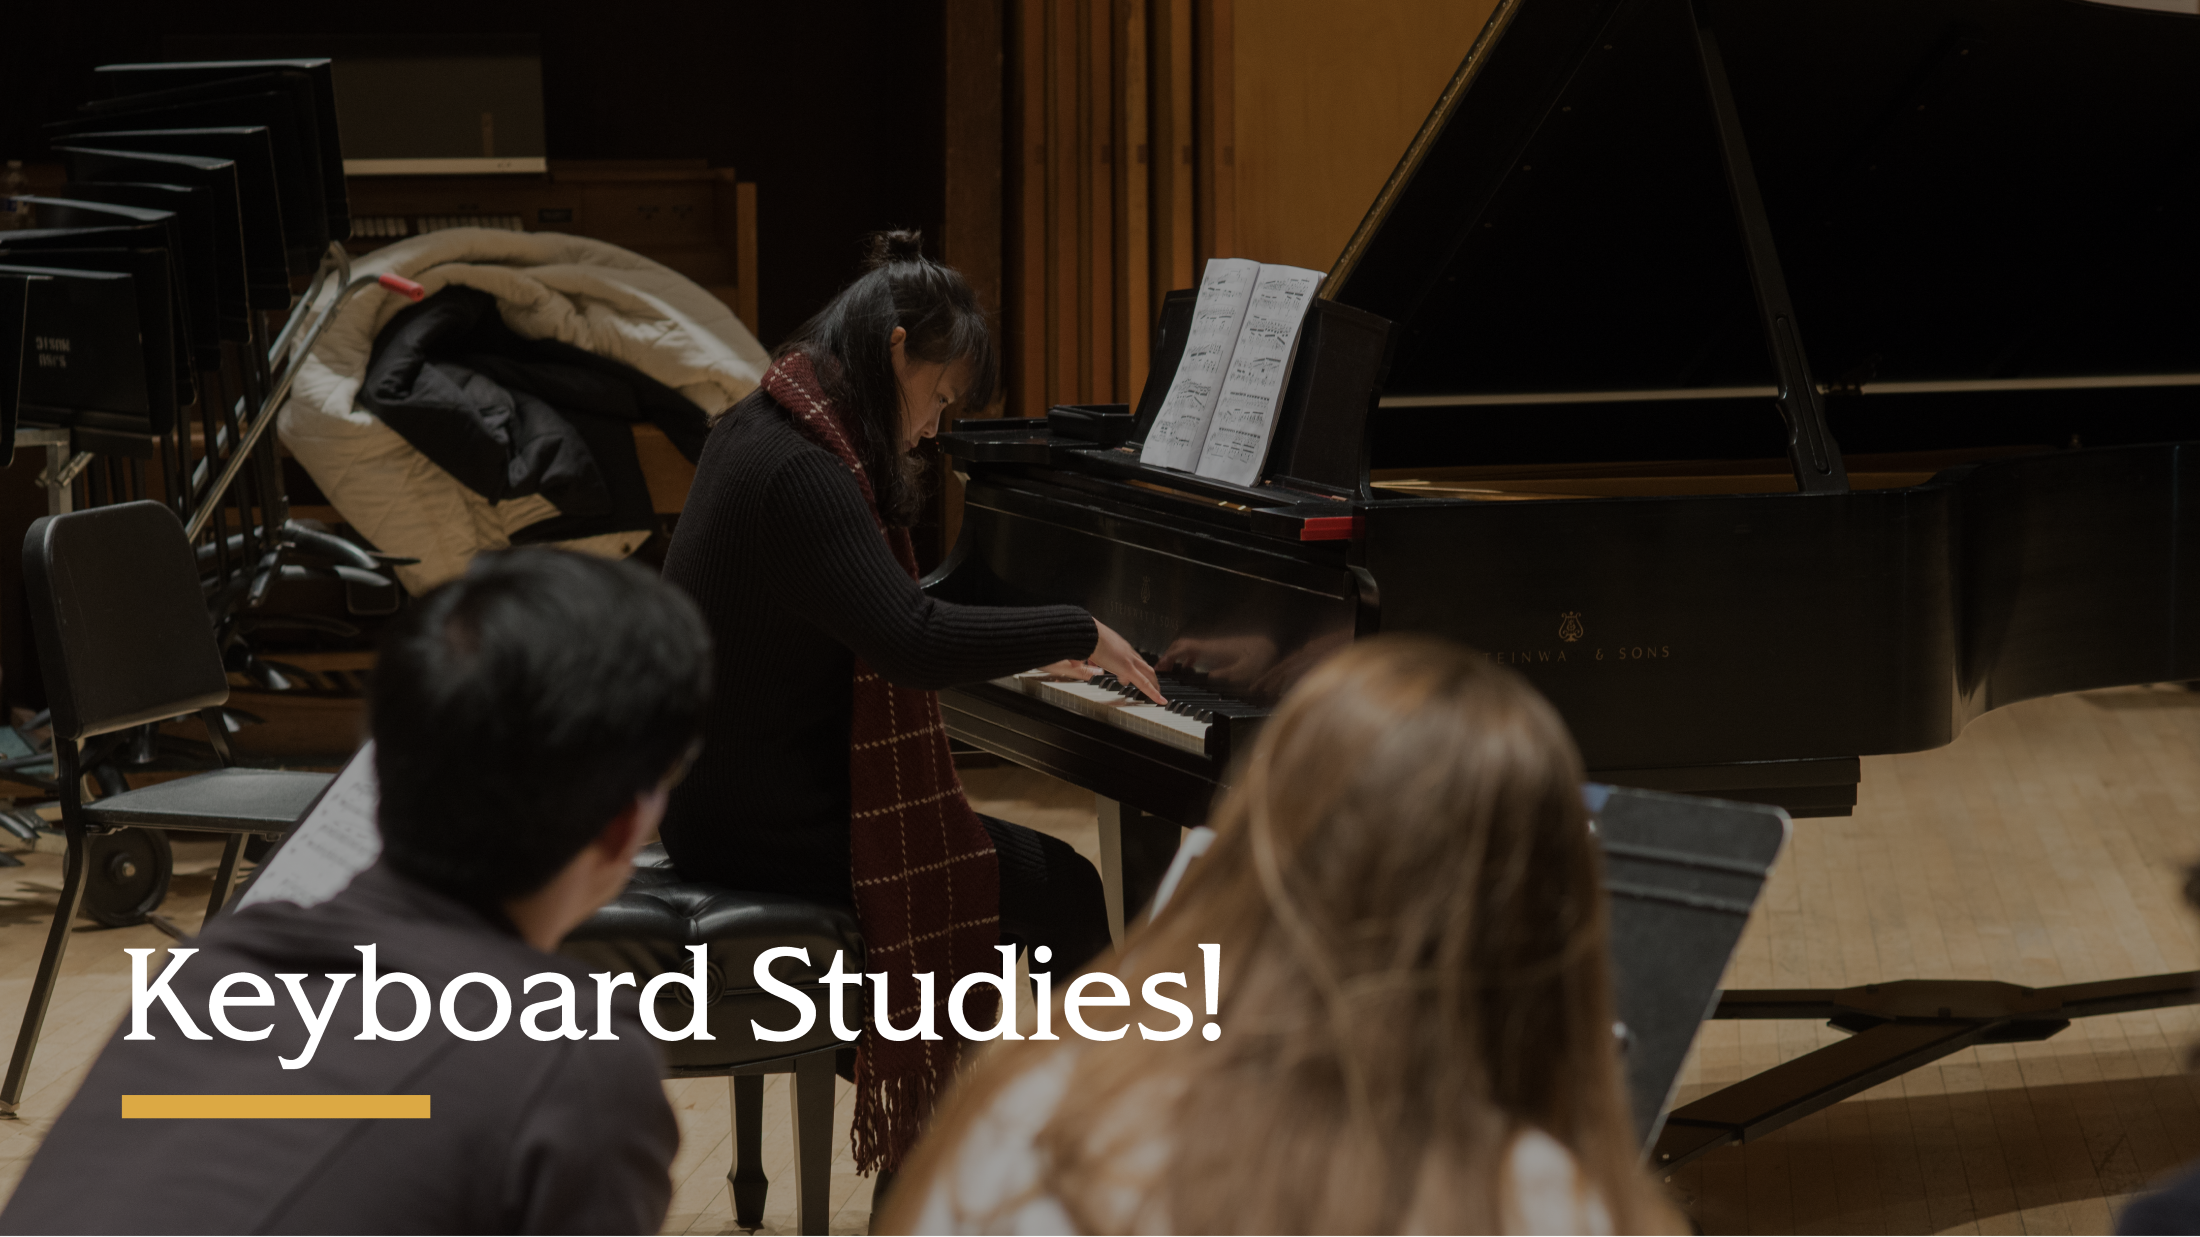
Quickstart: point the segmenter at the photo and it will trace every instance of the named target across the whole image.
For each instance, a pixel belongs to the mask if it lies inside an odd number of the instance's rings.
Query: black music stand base
[[[2200,1003],[2200,972],[2183,972],[2034,989],[1996,981],[1906,980],[1846,989],[1755,989],[1725,991],[1711,1017],[1725,1019],[1824,1019],[1853,1036],[1749,1077],[1671,1112],[1657,1140],[1649,1163],[1663,1175],[1723,1146],[1751,1141],[1863,1091],[1975,1044],[2034,1042],[2053,1037],[2079,1018]]]

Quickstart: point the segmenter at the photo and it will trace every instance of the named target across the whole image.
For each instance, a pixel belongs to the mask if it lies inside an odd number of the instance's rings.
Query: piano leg
[[[1123,942],[1126,926],[1151,904],[1151,900],[1175,855],[1183,833],[1181,826],[1113,800],[1097,797],[1101,864],[1100,868],[1111,935],[1118,948]]]

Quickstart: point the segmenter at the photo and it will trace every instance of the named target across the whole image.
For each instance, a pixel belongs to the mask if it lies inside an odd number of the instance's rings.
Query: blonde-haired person
[[[894,1191],[883,1232],[1679,1232],[1682,1224],[1638,1162],[1614,1039],[1605,908],[1581,795],[1582,763],[1556,712],[1518,676],[1454,644],[1391,636],[1361,643],[1321,664],[1280,706],[1215,815],[1216,840],[1155,923],[1097,964],[1136,988],[1153,972],[1186,972],[1199,1003],[1202,942],[1221,945],[1220,1037],[1008,1043],[988,1054],[943,1109]]]

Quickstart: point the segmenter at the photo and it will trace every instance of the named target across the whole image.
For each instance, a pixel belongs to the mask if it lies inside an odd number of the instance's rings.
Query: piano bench
[[[632,972],[639,988],[663,973],[692,974],[694,945],[706,946],[706,1041],[685,1039],[664,1043],[668,1077],[729,1077],[735,1162],[729,1174],[738,1226],[760,1227],[769,1183],[761,1167],[763,1074],[792,1073],[798,1228],[802,1233],[825,1233],[829,1222],[836,1053],[847,1047],[831,1032],[828,988],[820,981],[838,950],[846,953],[845,970],[861,972],[864,951],[852,911],[785,895],[742,891],[681,879],[658,844],[639,852],[627,889],[567,937],[559,950],[595,971]],[[756,960],[766,950],[790,946],[807,950],[811,965],[783,958],[773,966],[773,977],[809,995],[819,1013],[808,1032],[788,1043],[758,1040],[750,1022],[781,1030],[793,1026],[797,1014],[788,1002],[763,992],[754,982]],[[675,1032],[689,1025],[693,1015],[688,985],[667,984],[654,1002],[658,1025]],[[848,1012],[851,1021],[864,1016],[861,1007]]]

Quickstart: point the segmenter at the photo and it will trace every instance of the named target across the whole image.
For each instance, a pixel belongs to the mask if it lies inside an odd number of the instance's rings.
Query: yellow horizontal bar
[[[269,1094],[195,1095],[125,1094],[120,1097],[122,1119],[429,1119],[431,1095],[335,1094]]]

